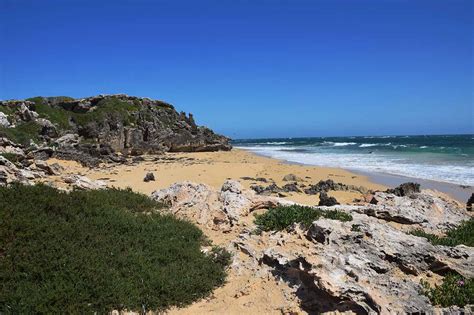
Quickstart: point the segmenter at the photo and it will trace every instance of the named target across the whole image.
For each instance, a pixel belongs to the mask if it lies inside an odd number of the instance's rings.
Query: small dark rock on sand
[[[319,206],[330,206],[339,205],[339,203],[336,199],[336,198],[329,196],[328,195],[326,192],[321,192],[319,198]]]
[[[144,182],[155,181],[155,177],[153,173],[149,172],[150,173],[147,173],[144,179]]]

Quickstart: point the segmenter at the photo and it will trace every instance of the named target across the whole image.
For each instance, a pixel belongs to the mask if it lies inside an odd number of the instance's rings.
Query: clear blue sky
[[[473,133],[473,0],[413,0],[237,1],[146,1],[0,0],[0,99],[61,95],[80,97],[106,93],[123,93],[160,99],[170,102],[179,110],[194,113],[198,122],[234,138],[407,134]]]

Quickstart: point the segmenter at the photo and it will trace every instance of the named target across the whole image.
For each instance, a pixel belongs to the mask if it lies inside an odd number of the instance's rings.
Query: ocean
[[[234,140],[233,145],[237,148],[249,150],[258,154],[292,162],[311,165],[342,168],[350,170],[374,173],[383,173],[456,184],[474,186],[474,135],[428,135],[424,136],[374,136],[340,137],[288,138],[266,139],[248,139]]]

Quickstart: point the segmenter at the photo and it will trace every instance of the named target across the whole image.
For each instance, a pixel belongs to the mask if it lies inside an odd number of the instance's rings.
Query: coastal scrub
[[[320,209],[306,206],[294,205],[289,206],[280,206],[270,209],[266,212],[260,215],[256,215],[255,223],[261,230],[266,231],[276,230],[279,231],[286,229],[295,223],[300,223],[306,227],[310,226],[312,222],[322,217],[324,218],[342,221],[351,221],[352,217],[351,215],[341,211],[333,210],[324,211]]]
[[[422,230],[415,230],[410,233],[416,236],[427,238],[429,242],[435,245],[456,246],[462,244],[468,246],[474,247],[474,219],[471,218],[470,220],[464,222],[456,228],[448,231],[445,236],[441,237],[436,235],[427,233]]]
[[[474,279],[467,279],[459,275],[451,273],[444,277],[442,285],[435,285],[433,288],[427,281],[421,281],[422,289],[422,293],[427,296],[434,305],[438,305],[444,307],[455,305],[462,307],[469,304],[474,304]]]
[[[109,189],[105,190],[62,192],[44,185],[24,186],[16,184],[8,187],[0,187],[0,313],[85,313],[107,313],[113,310],[129,310],[137,312],[164,310],[172,306],[183,306],[208,295],[213,289],[224,282],[225,270],[230,258],[224,250],[216,248],[209,254],[205,254],[200,250],[205,241],[202,231],[193,224],[159,212],[162,206],[144,195],[135,193],[130,190]]]

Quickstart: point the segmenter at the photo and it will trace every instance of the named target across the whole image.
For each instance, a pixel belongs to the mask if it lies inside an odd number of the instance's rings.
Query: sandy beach
[[[133,165],[103,165],[98,168],[90,169],[83,167],[78,162],[52,159],[47,162],[52,163],[57,163],[65,167],[65,173],[84,175],[95,180],[102,180],[112,187],[125,188],[129,187],[134,190],[148,195],[156,190],[168,187],[174,183],[184,181],[203,183],[219,189],[227,178],[238,180],[247,188],[254,184],[268,185],[269,184],[241,178],[265,178],[269,182],[274,182],[279,186],[284,185],[283,177],[288,174],[293,174],[301,178],[304,184],[314,184],[321,180],[329,179],[349,185],[362,186],[373,190],[387,188],[369,181],[368,177],[340,169],[291,164],[275,159],[260,156],[244,150],[235,149],[230,151],[188,153],[168,153],[162,156],[145,156],[144,160]],[[318,203],[319,199],[318,195],[308,195],[304,193],[285,193],[287,199],[303,204],[314,205]],[[343,203],[352,202],[354,198],[360,197],[360,193],[345,191],[333,191],[329,193]],[[153,172],[157,180],[144,183],[143,179],[147,172]],[[59,186],[63,185],[60,177],[50,177],[47,181],[52,181]]]

